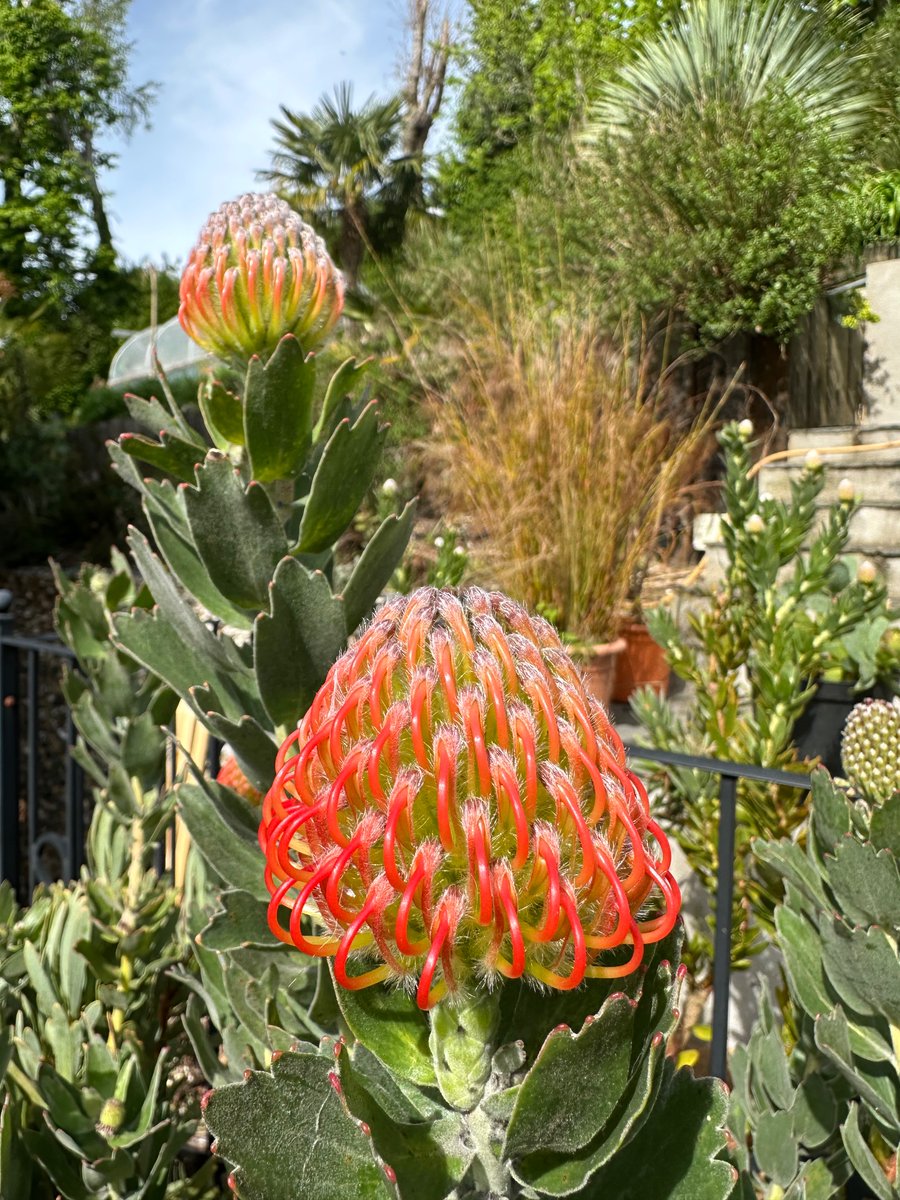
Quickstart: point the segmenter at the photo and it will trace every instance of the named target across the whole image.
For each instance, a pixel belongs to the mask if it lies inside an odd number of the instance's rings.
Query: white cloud
[[[127,258],[184,257],[205,217],[221,202],[256,186],[255,171],[266,165],[271,141],[269,122],[282,103],[299,110],[309,110],[321,94],[343,79],[353,80],[357,100],[396,87],[395,66],[402,37],[402,19],[397,0],[171,0],[134,0],[129,29],[134,42],[133,75],[136,82],[152,77],[162,84],[150,131],[137,131],[129,144],[118,146],[119,164],[107,179],[116,243]]]

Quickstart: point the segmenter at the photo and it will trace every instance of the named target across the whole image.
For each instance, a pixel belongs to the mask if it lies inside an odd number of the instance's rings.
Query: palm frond
[[[633,62],[622,67],[595,102],[584,140],[589,144],[607,134],[626,135],[635,125],[706,108],[714,104],[744,112],[777,90],[801,104],[810,117],[840,136],[856,134],[865,126],[871,99],[864,84],[865,52],[849,48],[854,20],[852,14],[824,25],[820,15],[783,0],[699,0],[684,9],[674,25],[642,48]]]

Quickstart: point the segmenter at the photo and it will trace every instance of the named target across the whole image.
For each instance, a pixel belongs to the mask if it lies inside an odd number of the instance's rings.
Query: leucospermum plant
[[[604,710],[590,695],[552,627],[500,594],[423,590],[391,600],[333,667],[307,712],[279,750],[275,777],[261,808],[259,869],[268,891],[267,920],[274,938],[331,967],[322,972],[314,1012],[333,1012],[343,1036],[296,1043],[273,1054],[270,1066],[207,1096],[204,1112],[218,1151],[234,1168],[229,1185],[243,1197],[401,1197],[405,1200],[475,1197],[728,1197],[737,1177],[723,1153],[724,1090],[673,1068],[664,1048],[677,1020],[679,891],[670,871],[670,850]]]
[[[284,202],[271,195],[244,195],[211,215],[190,255],[182,282],[180,318],[185,331],[215,357],[198,389],[201,422],[186,419],[160,379],[158,398],[128,398],[129,412],[142,429],[109,445],[115,468],[140,493],[148,534],[132,528],[127,543],[150,598],[144,607],[112,614],[110,631],[118,649],[167,685],[217,740],[231,748],[218,781],[198,778],[179,787],[178,804],[192,844],[190,881],[208,874],[209,892],[189,884],[184,905],[191,934],[210,921],[205,899],[219,896],[225,916],[195,946],[201,977],[184,1019],[196,1056],[209,1082],[222,1082],[272,1054],[272,1026],[294,1028],[312,999],[316,973],[273,941],[246,936],[237,920],[266,895],[256,867],[257,805],[273,780],[277,748],[310,703],[353,632],[370,613],[404,553],[414,514],[414,503],[385,517],[355,561],[340,561],[336,550],[374,479],[386,431],[377,401],[363,389],[364,365],[348,359],[326,374],[327,336],[341,316],[344,284],[322,241]]]

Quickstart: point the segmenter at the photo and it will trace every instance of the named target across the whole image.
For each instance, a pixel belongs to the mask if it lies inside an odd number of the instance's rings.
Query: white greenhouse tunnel
[[[190,339],[180,326],[177,316],[155,328],[151,327],[131,335],[114,356],[109,369],[108,383],[111,387],[152,376],[154,372],[152,353],[154,342],[160,365],[166,375],[173,375],[181,371],[194,369],[211,360],[211,356]]]

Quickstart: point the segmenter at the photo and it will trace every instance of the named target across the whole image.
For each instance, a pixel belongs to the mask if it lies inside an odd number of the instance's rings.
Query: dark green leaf
[[[227,390],[219,381],[209,380],[201,386],[199,394],[199,404],[204,420],[211,435],[223,443],[220,448],[225,449],[227,443],[244,445],[243,411],[240,398]]]
[[[896,793],[881,805],[875,808],[871,821],[871,842],[878,850],[885,849],[890,850],[895,856],[900,857],[900,793]]]
[[[883,1015],[894,1025],[900,1025],[900,962],[895,944],[885,931],[879,928],[849,930],[838,918],[822,921],[820,929],[823,963],[828,979],[848,1006],[858,1013],[872,1016]]]
[[[334,596],[323,574],[309,571],[293,558],[285,558],[279,564],[270,588],[272,612],[260,615],[255,624],[254,657],[260,695],[274,724],[293,728],[306,711],[331,666],[345,645],[346,632],[342,600]]]
[[[506,1159],[516,1159],[539,1150],[574,1152],[588,1144],[608,1120],[622,1097],[629,1077],[635,1002],[619,993],[610,996],[596,1016],[587,1019],[580,1033],[574,1036],[569,1029],[554,1030],[546,1039],[534,1065],[522,1083],[506,1137],[503,1154]],[[581,1079],[578,1089],[571,1087],[575,1074]]]
[[[380,426],[377,402],[372,401],[351,427],[349,419],[339,425],[325,447],[314,475],[301,522],[297,550],[306,553],[317,553],[331,547],[347,528],[371,485],[386,432],[386,427]]]
[[[846,835],[836,846],[834,859],[826,862],[829,881],[838,902],[839,910],[848,921],[857,924],[876,924],[891,928],[900,922],[900,875],[894,855],[888,850],[877,851],[871,844],[861,842],[851,835]]]
[[[429,1025],[427,1017],[418,1007],[414,999],[398,988],[376,985],[355,992],[336,986],[335,990],[342,1014],[354,1037],[394,1072],[420,1086],[436,1086],[436,1078],[428,1045]]]
[[[242,891],[227,890],[218,897],[222,909],[214,914],[210,922],[198,937],[199,941],[210,950],[223,951],[244,945],[279,946],[283,944],[271,934],[267,921],[268,904]]]
[[[797,1089],[796,1095],[790,1109],[795,1134],[799,1141],[809,1149],[815,1149],[825,1144],[832,1135],[837,1123],[838,1111],[834,1093],[820,1075],[814,1074],[804,1079]]]
[[[260,901],[268,900],[268,893],[263,880],[265,860],[253,835],[242,829],[226,810],[211,803],[209,791],[194,784],[186,783],[178,787],[178,798],[180,811],[196,848],[213,872],[234,889],[246,892]],[[220,788],[218,792],[223,793],[228,789]]]
[[[176,488],[168,481],[147,480],[144,484],[144,510],[150,523],[156,544],[171,571],[190,594],[211,613],[226,623],[244,629],[250,629],[251,621],[246,612],[230,602],[214,585],[192,539],[184,502],[185,488]]]
[[[184,502],[194,544],[215,588],[234,604],[243,608],[261,608],[266,604],[269,584],[278,562],[288,551],[288,544],[272,504],[263,487],[252,481],[245,490],[239,474],[228,459],[219,452],[211,451],[196,474],[197,486],[184,489]]]
[[[411,499],[400,514],[387,517],[365,547],[342,591],[345,608],[347,631],[351,634],[362,621],[369,617],[379,596],[388,583],[403,557],[413,528],[417,501]]]
[[[338,405],[352,392],[374,361],[374,357],[359,361],[354,358],[348,358],[337,369],[332,376],[327,387],[321,411],[314,435],[314,440],[318,441]]]
[[[663,1087],[650,1115],[634,1138],[594,1176],[589,1187],[583,1193],[583,1200],[609,1200],[627,1196],[642,1200],[727,1200],[737,1179],[735,1168],[718,1158],[725,1144],[724,1124],[727,1112],[727,1098],[723,1084],[712,1080],[696,1081],[688,1070],[675,1071],[667,1060]]]
[[[385,1200],[396,1195],[374,1154],[372,1143],[348,1112],[332,1080],[333,1064],[318,1054],[285,1054],[274,1063],[271,1072],[252,1072],[244,1082],[216,1090],[209,1099],[204,1118],[217,1141],[219,1154],[235,1166],[236,1189],[243,1200],[354,1200]]]
[[[865,1140],[859,1126],[859,1110],[857,1104],[853,1103],[846,1121],[841,1127],[841,1136],[850,1161],[864,1183],[872,1192],[876,1200],[896,1200],[896,1192],[889,1183],[883,1170]]]
[[[247,372],[244,396],[244,439],[249,455],[252,478],[263,483],[296,477],[301,470],[310,445],[312,422],[312,404],[316,370],[314,357],[304,358],[302,349],[296,338],[286,334],[264,368],[258,357],[251,359]]]
[[[820,852],[830,852],[843,836],[850,832],[851,826],[849,804],[844,794],[836,787],[825,769],[820,767],[815,769],[811,775],[812,789],[812,827]]]
[[[137,434],[122,434],[119,440],[119,446],[126,455],[157,468],[180,482],[189,482],[193,480],[195,466],[201,462],[203,457],[203,449],[168,432],[163,432],[158,442]]]

